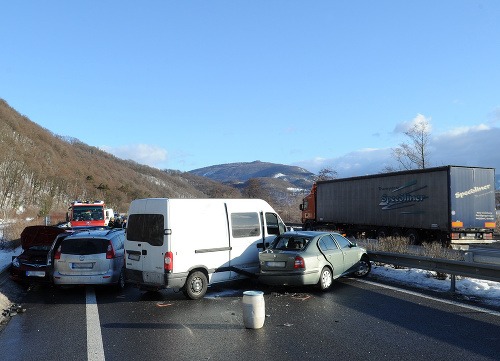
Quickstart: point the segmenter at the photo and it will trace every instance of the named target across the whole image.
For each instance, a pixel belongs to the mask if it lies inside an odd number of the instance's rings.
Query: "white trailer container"
[[[196,299],[203,297],[209,284],[224,282],[255,275],[259,270],[258,253],[278,235],[286,230],[285,225],[279,216],[267,202],[259,199],[184,199],[150,198],[134,200],[131,204],[128,212],[127,231],[127,239],[125,243],[126,259],[126,281],[143,289],[158,290],[164,288],[182,289],[187,298]]]

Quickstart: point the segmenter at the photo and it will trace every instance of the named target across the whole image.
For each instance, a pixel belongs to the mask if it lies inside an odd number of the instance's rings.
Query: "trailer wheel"
[[[308,221],[306,222],[305,222],[303,227],[305,231],[311,231],[313,230],[313,226],[312,222]]]
[[[381,240],[380,239],[388,237],[388,233],[385,229],[381,229],[377,231],[377,239]]]
[[[400,238],[402,235],[401,231],[400,230],[395,228],[394,230],[393,228],[391,235],[392,233],[392,237],[396,238]]]
[[[419,245],[420,243],[419,235],[417,231],[415,230],[409,230],[406,235],[410,244],[413,245]]]
[[[183,288],[183,292],[187,298],[194,300],[198,299],[203,298],[206,293],[208,285],[208,281],[206,276],[203,272],[199,271],[194,272],[190,273]]]

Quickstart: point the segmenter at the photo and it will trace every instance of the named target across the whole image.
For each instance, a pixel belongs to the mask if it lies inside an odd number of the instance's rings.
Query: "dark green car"
[[[336,278],[351,274],[357,277],[364,277],[371,271],[371,265],[366,251],[338,233],[310,231],[302,231],[300,232],[287,232],[277,237],[267,249],[259,253],[260,270],[259,275],[259,282],[270,285],[291,285],[295,286],[310,285],[317,285],[323,290],[328,289]]]

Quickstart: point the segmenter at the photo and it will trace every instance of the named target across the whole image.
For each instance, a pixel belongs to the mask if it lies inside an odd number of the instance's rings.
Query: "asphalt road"
[[[147,294],[129,286],[122,292],[104,288],[80,287],[62,290],[49,287],[33,287],[23,294],[23,306],[26,312],[13,317],[0,334],[1,360],[55,360],[60,359],[83,360],[224,360],[362,360],[425,360],[429,359],[450,360],[497,360],[500,353],[500,312],[488,312],[379,285],[368,277],[367,282],[348,278],[337,280],[331,290],[323,293],[310,288],[288,289],[276,289],[249,282],[232,285],[227,289],[212,287],[204,299],[196,301],[186,300],[182,294],[169,291]],[[243,322],[242,291],[256,289],[264,291],[266,318],[262,329],[246,329]]]

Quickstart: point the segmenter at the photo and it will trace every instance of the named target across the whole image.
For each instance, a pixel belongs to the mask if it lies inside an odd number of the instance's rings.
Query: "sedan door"
[[[344,256],[344,272],[348,270],[359,262],[360,256],[359,248],[352,243],[344,237],[338,234],[332,234],[332,235],[338,244]]]
[[[342,250],[338,247],[337,243],[333,240],[331,235],[324,235],[319,239],[317,243],[319,250],[327,262],[332,268],[333,278],[338,278],[346,270],[345,265],[344,254]]]

